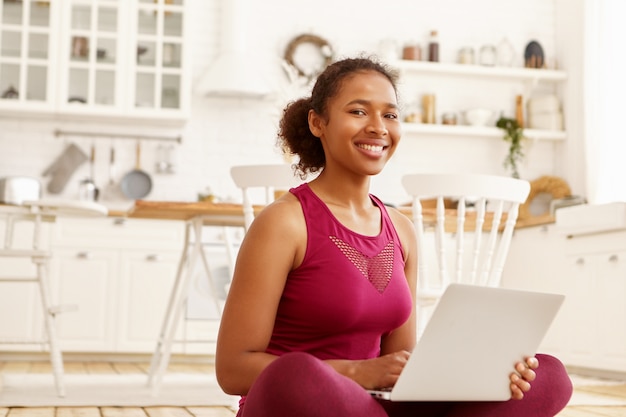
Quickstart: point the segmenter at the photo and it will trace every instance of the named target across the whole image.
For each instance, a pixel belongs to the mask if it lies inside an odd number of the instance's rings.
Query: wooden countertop
[[[173,220],[189,220],[201,216],[206,216],[205,225],[224,225],[239,226],[243,225],[243,214],[241,205],[232,203],[189,202],[152,201],[137,200],[132,208],[127,212],[120,212],[110,211],[109,216],[115,216],[133,218]],[[546,215],[517,220],[516,228],[522,228],[554,223],[554,217]],[[446,209],[446,230],[453,231],[456,225],[456,209]],[[426,223],[435,223],[436,209],[427,207],[423,211]],[[475,229],[475,213],[468,212],[465,228],[468,232]],[[411,208],[405,206],[397,208],[407,216],[411,216]],[[494,217],[488,212],[484,224],[489,225]],[[255,212],[262,210],[263,206],[255,206]],[[500,223],[504,223],[505,217]]]

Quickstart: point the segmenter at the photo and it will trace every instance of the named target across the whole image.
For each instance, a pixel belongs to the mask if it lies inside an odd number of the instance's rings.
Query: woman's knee
[[[536,356],[539,362],[539,367],[537,370],[537,383],[541,384],[543,394],[552,396],[554,401],[565,407],[573,392],[573,386],[571,380],[563,363],[557,358],[553,356],[544,354],[537,354]]]
[[[345,417],[358,416],[382,416],[386,415],[380,405],[361,387],[353,381],[339,374],[328,364],[310,354],[299,352],[291,352],[283,355],[272,362],[259,377],[253,386],[245,402],[243,415],[265,416],[270,415],[274,417],[287,415],[316,416],[332,417],[337,416]]]

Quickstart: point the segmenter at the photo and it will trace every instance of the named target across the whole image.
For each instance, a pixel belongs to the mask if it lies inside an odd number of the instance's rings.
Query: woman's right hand
[[[349,377],[366,389],[377,389],[393,387],[395,384],[411,353],[403,350],[384,355],[376,358],[356,361],[352,361],[348,364],[343,361],[328,361],[337,371]]]

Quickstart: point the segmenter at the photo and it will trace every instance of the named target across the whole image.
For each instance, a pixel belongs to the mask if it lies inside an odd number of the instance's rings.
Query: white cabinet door
[[[566,296],[563,307],[559,314],[564,318],[568,333],[565,340],[568,354],[567,359],[569,363],[587,367],[592,362],[597,342],[596,338],[598,322],[596,306],[598,295],[596,269],[595,263],[596,259],[592,256],[586,255],[571,255],[566,257],[565,268],[563,273],[567,278],[566,284],[561,290]]]
[[[119,309],[119,316],[117,322],[117,343],[116,350],[123,352],[150,352],[154,350],[174,283],[180,253],[169,251],[156,251],[135,250],[126,252],[121,255],[120,284],[118,301]],[[182,352],[181,346],[174,344],[173,352]],[[183,328],[179,325],[179,334]]]
[[[626,251],[614,251],[597,255],[597,273],[598,283],[597,287],[598,325],[599,332],[598,337],[598,355],[602,360],[606,368],[626,372]]]
[[[75,305],[79,307],[77,311],[66,312],[58,316],[58,334],[62,344],[62,348],[67,351],[112,351],[115,346],[115,324],[117,317],[118,256],[117,251],[88,248],[90,249],[61,249],[55,250],[54,267],[54,278],[53,285],[60,304]]]
[[[0,339],[17,340],[29,340],[40,339],[44,336],[43,319],[39,291],[35,283],[30,284],[2,282],[0,285]],[[41,345],[22,345],[0,344],[0,350],[15,350],[18,345],[20,350],[41,350]],[[7,262],[0,258],[0,268],[6,271]]]
[[[103,1],[99,2],[89,1],[68,0],[63,2],[61,11],[63,24],[61,33],[59,61],[60,71],[60,87],[58,93],[58,106],[61,111],[73,112],[98,111],[109,111],[122,108],[122,96],[124,89],[124,51],[131,45],[121,43],[127,33],[123,10],[116,1]]]
[[[56,35],[58,27],[57,21],[59,4],[58,0],[37,1],[31,0],[19,1],[10,1],[2,0],[0,6],[0,109],[15,109],[21,111],[30,111],[35,110],[51,112],[54,108],[55,69]]]
[[[570,279],[564,269],[564,262],[563,247],[560,236],[556,235],[552,225],[526,228],[515,230],[511,243],[509,255],[505,263],[502,280],[502,287],[532,291],[557,293],[564,294],[569,287],[568,280]],[[540,347],[540,352],[559,355],[569,343],[570,324],[567,315],[564,311],[567,307],[567,302],[559,312],[550,327]]]

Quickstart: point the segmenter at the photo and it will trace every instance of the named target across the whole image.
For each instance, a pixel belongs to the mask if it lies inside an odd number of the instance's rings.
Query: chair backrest
[[[254,219],[254,207],[251,195],[251,190],[255,188],[264,189],[264,201],[261,202],[266,205],[272,202],[275,197],[275,191],[281,190],[285,191],[301,182],[298,176],[296,176],[290,164],[267,164],[263,165],[247,165],[233,166],[230,172],[233,180],[237,186],[242,191],[244,220],[244,228],[246,232]]]
[[[444,289],[450,282],[459,282],[478,285],[499,286],[514,227],[518,216],[519,205],[525,202],[530,190],[530,185],[528,181],[499,176],[468,174],[410,174],[402,177],[402,185],[412,198],[412,215],[418,243],[418,291],[427,291],[434,288]],[[428,276],[428,258],[427,251],[429,247],[434,249],[435,262],[438,272],[438,282],[434,282],[434,276]],[[429,233],[433,235],[434,245],[426,238]],[[465,241],[466,236],[472,238]]]

